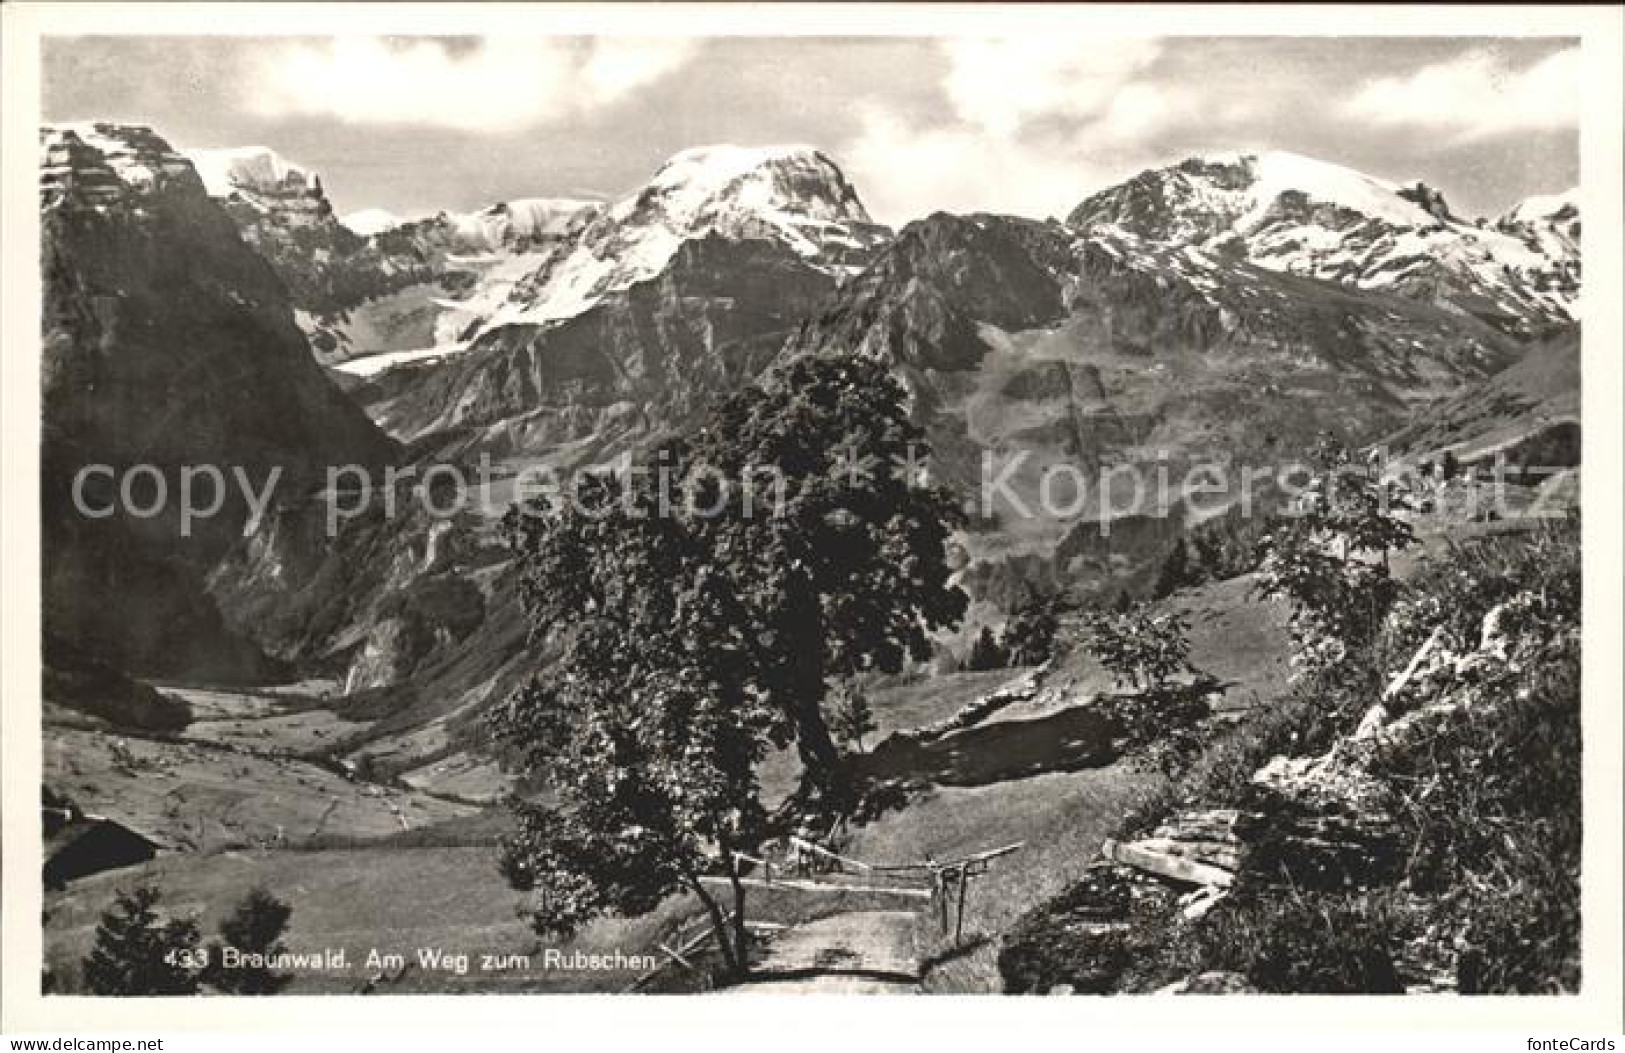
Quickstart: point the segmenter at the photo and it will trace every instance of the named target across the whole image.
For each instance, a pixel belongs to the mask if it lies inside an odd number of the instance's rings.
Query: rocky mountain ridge
[[[1577,236],[1578,211],[1561,219],[1538,203],[1494,223],[1457,218],[1438,191],[1420,182],[1403,187],[1344,167],[1284,152],[1193,157],[1173,166],[1145,171],[1124,183],[1088,197],[1069,214],[1067,223],[1085,233],[1123,232],[1159,246],[1198,248],[1245,260],[1265,269],[1334,281],[1368,291],[1390,292],[1481,318],[1519,338],[1539,335],[1580,318],[1578,239],[1565,232],[1570,221]]]

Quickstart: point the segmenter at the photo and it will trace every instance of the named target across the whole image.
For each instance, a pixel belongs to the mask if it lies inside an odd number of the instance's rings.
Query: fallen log
[[[1102,849],[1103,855],[1111,861],[1164,878],[1192,885],[1230,888],[1236,877],[1229,871],[1149,846],[1142,842],[1122,843],[1108,839]]]

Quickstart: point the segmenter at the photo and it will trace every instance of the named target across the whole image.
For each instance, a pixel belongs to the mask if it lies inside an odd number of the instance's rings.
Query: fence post
[[[962,931],[966,896],[968,892],[969,878],[968,868],[962,866],[958,872],[958,880],[959,888],[954,940],[956,946],[960,943]]]

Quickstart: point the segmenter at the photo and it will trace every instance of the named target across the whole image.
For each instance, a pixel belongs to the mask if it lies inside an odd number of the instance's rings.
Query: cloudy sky
[[[1001,40],[923,38],[324,38],[86,37],[48,39],[43,51],[46,120],[109,118],[147,122],[181,148],[261,144],[319,172],[340,213],[377,206],[408,216],[525,196],[617,196],[641,184],[670,153],[703,143],[811,143],[838,160],[877,219],[896,225],[939,209],[1061,216],[1087,194],[1151,166],[1209,150],[1285,148],[1397,180],[1421,178],[1443,189],[1458,213],[1493,214],[1526,195],[1562,190],[1577,183],[1578,48],[1559,39],[1174,38],[1109,40],[1049,35]]]

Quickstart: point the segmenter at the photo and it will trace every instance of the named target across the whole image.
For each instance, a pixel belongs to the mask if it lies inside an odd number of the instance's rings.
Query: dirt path
[[[839,914],[791,927],[776,935],[768,945],[751,982],[731,989],[735,993],[919,994],[920,961],[915,949],[914,932],[918,915],[908,911],[863,911]]]

